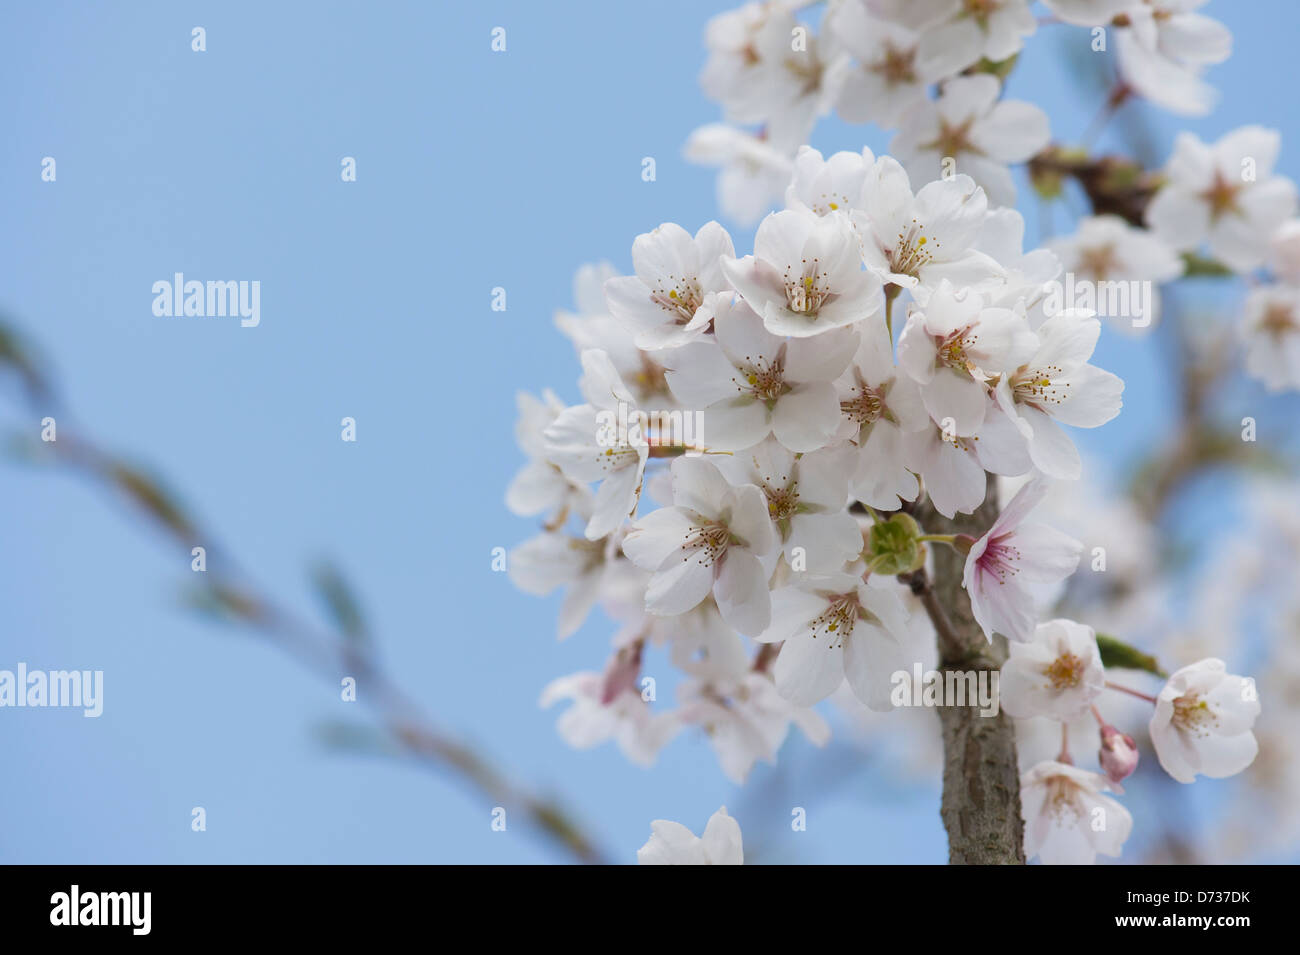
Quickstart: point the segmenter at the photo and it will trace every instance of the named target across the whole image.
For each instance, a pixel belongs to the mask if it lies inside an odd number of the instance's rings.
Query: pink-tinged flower
[[[831,736],[830,726],[812,709],[799,707],[782,697],[767,673],[751,670],[742,677],[734,679],[692,679],[679,686],[677,695],[681,705],[674,713],[680,727],[698,727],[704,731],[726,777],[737,785],[743,784],[758,760],[775,765],[778,752],[789,734],[791,726],[796,726],[807,740],[818,747],[825,746]]]
[[[693,237],[678,224],[664,223],[650,233],[639,235],[633,243],[632,254],[635,275],[610,277],[604,285],[609,312],[634,331],[636,346],[645,349],[673,347],[702,336],[712,319],[715,304],[721,293],[730,292],[718,266],[721,257],[735,255],[730,235],[717,222],[708,222]]]
[[[1252,763],[1258,752],[1258,744],[1251,729],[1261,710],[1253,680],[1228,674],[1223,660],[1209,658],[1183,668],[1174,673],[1157,697],[1156,708],[1149,725],[1150,737],[1161,765],[1175,780],[1191,784],[1198,773],[1213,778],[1224,778],[1240,772]]]
[[[1115,787],[1105,776],[1055,761],[1043,761],[1023,775],[1021,781],[1022,814],[1025,822],[1024,841],[1026,858],[1038,857],[1044,865],[1069,865],[1094,864],[1098,854],[1117,857],[1132,829],[1132,815],[1119,802],[1103,793]]]
[[[743,865],[742,835],[738,823],[728,815],[724,805],[710,818],[702,837],[697,837],[682,824],[665,820],[652,821],[652,837],[637,853],[638,865]]]
[[[640,766],[647,767],[653,764],[659,752],[680,726],[669,714],[656,715],[635,688],[625,688],[609,701],[604,699],[609,683],[606,674],[584,671],[556,679],[544,688],[540,700],[541,708],[548,708],[560,700],[571,700],[573,705],[562,714],[557,722],[557,730],[565,743],[576,749],[588,749],[610,740],[615,741],[627,759]]]
[[[771,214],[759,225],[755,238],[755,253],[738,260],[723,256],[721,270],[747,304],[762,318],[764,326],[773,335],[799,338],[818,335],[859,321],[876,319],[883,305],[882,283],[875,274],[863,269],[858,237],[846,216],[820,216],[803,205]]]
[[[1099,763],[1111,783],[1117,787],[1130,775],[1135,771],[1139,761],[1139,751],[1132,737],[1119,731],[1114,726],[1106,725],[1101,728],[1102,741],[1098,754]]]
[[[676,615],[692,610],[712,592],[725,621],[742,633],[757,634],[769,626],[771,605],[767,582],[775,563],[778,542],[762,491],[751,485],[733,487],[712,463],[701,458],[677,458],[672,465],[673,506],[656,510],[638,520],[622,543],[624,552],[634,564],[653,573],[645,597],[646,610],[657,615]]]
[[[1048,484],[1041,477],[1025,485],[1002,511],[988,532],[972,544],[965,564],[963,584],[970,598],[972,613],[990,641],[995,631],[1015,641],[1027,642],[1032,639],[1040,607],[1049,591],[1073,573],[1079,562],[1083,544],[1065,534],[1041,523],[1024,523],[1025,517],[1046,495]]]
[[[1060,720],[1068,720],[1084,712],[1104,688],[1105,676],[1093,628],[1065,619],[1056,619],[1036,626],[1031,642],[1010,644],[1010,657],[1002,667],[1000,685],[1001,706],[1009,714],[1018,718],[1045,716]]]

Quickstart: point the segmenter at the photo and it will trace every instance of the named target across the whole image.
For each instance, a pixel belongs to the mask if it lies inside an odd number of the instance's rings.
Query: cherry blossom
[[[1073,573],[1079,561],[1082,544],[1045,524],[1024,522],[1026,517],[1047,493],[1047,481],[1039,479],[1026,484],[1003,509],[987,533],[972,544],[965,562],[963,585],[970,597],[972,613],[990,641],[996,631],[1014,641],[1026,642],[1032,640],[1044,592]]]
[[[905,668],[903,645],[907,637],[906,612],[896,592],[864,582],[852,573],[803,576],[795,583],[773,591],[772,625],[755,639],[765,643],[783,642],[773,671],[777,690],[795,705],[808,706],[827,697],[846,679],[858,699],[874,709],[890,710],[891,675]]]
[[[820,216],[808,208],[796,207],[771,214],[758,226],[753,254],[740,259],[722,258],[722,271],[748,305],[759,315],[770,334],[799,338],[813,336],[860,321],[873,319],[884,305],[881,284],[871,272],[863,270],[858,240],[846,217]]]
[[[800,570],[838,570],[862,552],[862,537],[857,521],[847,512],[848,484],[847,449],[832,448],[796,455],[769,438],[761,444],[729,457],[718,457],[715,465],[734,484],[756,486],[763,492],[770,517],[787,561]]]
[[[994,62],[1005,60],[1019,52],[1025,38],[1036,32],[1037,20],[1029,8],[1029,0],[869,0],[867,4],[884,17],[895,20],[921,32],[919,59],[927,73],[937,76],[952,76],[984,59]]]
[[[1009,714],[1018,718],[1045,716],[1066,720],[1083,713],[1104,688],[1105,672],[1100,660],[1095,633],[1091,627],[1065,619],[1056,619],[1037,625],[1031,640],[1025,643],[1011,643],[1009,658],[1002,668],[1000,686],[1002,708]]]
[[[851,485],[854,498],[877,509],[896,510],[902,501],[914,501],[920,491],[916,475],[908,469],[903,434],[924,430],[930,426],[930,420],[920,396],[919,387],[906,375],[897,373],[885,328],[880,324],[864,323],[860,335],[860,344],[852,362],[837,382],[842,420],[839,436],[847,439],[856,450]]]
[[[1296,213],[1296,188],[1289,179],[1272,174],[1281,142],[1277,131],[1245,125],[1209,146],[1189,132],[1179,133],[1165,171],[1168,181],[1157,193],[1146,211],[1146,220],[1155,233],[1175,250],[1190,250],[1207,242],[1210,254],[1236,271],[1248,271],[1262,265],[1268,258],[1270,240],[1279,226]]]
[[[999,263],[973,248],[986,221],[988,206],[985,194],[968,175],[927,182],[914,196],[907,171],[892,157],[880,156],[864,180],[860,209],[851,214],[862,243],[862,255],[867,267],[884,281],[911,290],[922,289],[921,298],[944,278],[959,287],[976,285],[1002,273]]]
[[[1245,366],[1247,373],[1263,382],[1268,391],[1300,390],[1300,288],[1288,284],[1263,286],[1252,291],[1245,300],[1243,321],[1239,324],[1239,335],[1245,349]]]
[[[1184,783],[1192,783],[1198,773],[1217,779],[1233,775],[1248,767],[1258,753],[1258,744],[1251,730],[1260,712],[1260,704],[1252,680],[1228,674],[1223,660],[1209,658],[1183,668],[1173,674],[1157,696],[1156,707],[1149,725],[1150,737],[1161,765],[1174,779]]]
[[[1118,377],[1088,363],[1100,333],[1100,322],[1075,309],[1050,317],[1037,328],[1038,348],[1023,366],[1001,376],[994,391],[999,405],[1015,422],[1026,438],[1034,466],[1050,477],[1072,480],[1079,478],[1083,469],[1077,449],[1057,423],[1089,428],[1101,426],[1119,414],[1124,383]]]
[[[1207,66],[1225,61],[1232,52],[1232,35],[1223,24],[1194,12],[1208,0],[1135,0],[1121,12],[1124,29],[1118,31],[1116,47],[1121,74],[1127,84],[1153,103],[1180,115],[1200,116],[1209,112],[1217,98],[1216,91],[1201,79],[1200,75]]]
[[[635,409],[635,401],[607,355],[602,351],[590,350],[582,354],[584,374],[580,382],[587,403],[563,410],[544,431],[546,457],[560,468],[569,479],[580,483],[600,481],[585,532],[590,540],[599,540],[614,531],[634,510],[638,499],[652,435],[642,434],[629,427],[627,433],[621,433],[620,422]]]
[[[851,358],[857,340],[852,329],[842,328],[811,338],[784,339],[769,332],[749,307],[739,302],[720,308],[714,322],[715,338],[663,353],[669,388],[684,406],[702,412],[708,447],[726,452],[754,446],[771,433],[790,451],[809,451],[822,447],[839,426],[840,410],[834,383]]]
[[[770,596],[767,585],[777,543],[762,491],[751,485],[732,487],[712,463],[701,458],[678,458],[672,465],[674,506],[658,509],[636,521],[622,544],[624,553],[638,566],[653,573],[646,594],[646,609],[655,614],[678,614],[691,610],[712,591],[724,619],[739,631],[751,634],[765,630],[770,621]]]
[[[638,236],[633,244],[632,254],[635,276],[609,278],[604,285],[609,311],[633,330],[638,348],[653,349],[679,345],[698,337],[709,326],[718,294],[730,292],[719,268],[719,257],[734,255],[731,238],[717,222],[708,222],[692,237],[684,228],[668,222],[651,232]]]
[[[793,724],[805,738],[816,746],[825,746],[831,735],[829,725],[815,711],[793,704],[780,695],[768,673],[752,671],[742,677],[733,679],[689,680],[678,689],[679,709],[676,714],[677,725],[684,727],[696,726],[705,731],[725,777],[737,784],[742,784],[758,761],[773,763]]]
[[[1006,164],[1025,161],[1045,147],[1050,139],[1048,119],[1041,109],[1027,102],[998,99],[1000,87],[997,79],[985,73],[948,79],[938,100],[924,102],[905,115],[902,126],[890,145],[890,152],[900,160],[914,181],[924,182],[962,172],[984,188],[992,204],[1009,206],[1015,203],[1015,188]],[[955,169],[945,169],[945,160],[955,161]]]
[[[683,152],[689,160],[700,164],[721,167],[717,184],[718,205],[725,217],[747,227],[757,223],[781,198],[788,185],[793,165],[790,157],[762,137],[726,124],[714,123],[699,127],[689,136]]]
[[[913,308],[898,341],[898,364],[920,385],[925,406],[936,423],[950,422],[950,429],[957,436],[973,435],[983,422],[986,405],[986,376],[1018,369],[1031,358],[1039,344],[1021,308],[986,307],[983,297],[973,292],[960,292],[944,279],[923,308]]]
[[[674,722],[655,715],[635,689],[625,689],[611,700],[604,700],[606,677],[600,673],[585,671],[556,679],[546,686],[540,697],[541,708],[547,708],[565,699],[573,703],[557,720],[557,730],[567,744],[576,749],[589,749],[611,740],[615,741],[627,759],[638,766],[650,766],[677,726]]]
[[[1146,328],[1154,325],[1159,316],[1159,291],[1153,287],[1148,314],[1138,314],[1131,304],[1128,313],[1111,314],[1111,297],[1103,293],[1107,287],[1101,283],[1130,283],[1143,282],[1164,284],[1180,277],[1184,271],[1184,263],[1162,239],[1148,231],[1134,227],[1117,215],[1089,216],[1081,220],[1072,235],[1047,241],[1046,246],[1058,256],[1062,268],[1077,284],[1091,283],[1095,292],[1089,304],[1063,301],[1064,309],[1074,305],[1093,309],[1100,318],[1114,320],[1115,327],[1122,329]]]
[[[823,29],[852,56],[852,60],[840,59],[829,77],[837,112],[849,123],[873,122],[883,127],[893,127],[906,111],[925,100],[927,84],[937,77],[922,69],[916,58],[921,35],[905,27],[873,16],[863,0],[851,0],[832,7],[828,12]]]
[[[1027,858],[1037,857],[1046,865],[1071,865],[1094,864],[1097,854],[1118,857],[1132,829],[1132,816],[1121,803],[1104,794],[1114,786],[1105,776],[1056,761],[1045,761],[1035,766],[1021,777],[1022,812],[1025,822],[1025,854]]]
[[[696,837],[690,830],[678,823],[664,820],[656,820],[651,823],[652,837],[637,853],[638,865],[743,865],[742,835],[738,823],[728,814],[724,805],[710,818],[701,837]]]

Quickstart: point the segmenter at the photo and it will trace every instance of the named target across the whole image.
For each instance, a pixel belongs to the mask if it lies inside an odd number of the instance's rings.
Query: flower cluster
[[[1091,362],[1106,317],[1142,329],[1159,313],[1158,287],[1199,266],[1270,279],[1250,293],[1242,328],[1247,370],[1273,389],[1300,388],[1300,230],[1294,185],[1272,172],[1279,145],[1275,132],[1244,126],[1211,147],[1184,133],[1139,213],[1085,216],[1074,233],[1027,251],[1009,166],[1051,153],[1047,117],[1035,106],[1002,97],[1004,69],[1039,25],[1026,0],[842,0],[828,4],[818,34],[798,16],[800,3],[750,3],[709,22],[703,86],[727,118],[692,134],[687,155],[722,166],[718,199],[729,220],[759,222],[747,255],[717,221],[692,231],[668,222],[634,239],[630,276],[604,265],[583,267],[575,281],[576,312],[557,316],[581,363],[580,404],[521,394],[517,438],[529,460],[506,494],[513,512],[542,518],[542,533],[510,554],[510,577],[525,592],[564,591],[558,636],[575,634],[595,605],[619,625],[604,668],[561,677],[543,691],[542,705],[569,700],[558,730],[575,748],[615,741],[629,759],[646,766],[680,732],[702,729],[728,778],[741,783],[757,761],[773,762],[792,726],[820,746],[831,729],[811,707],[842,691],[874,711],[893,709],[892,687],[925,658],[915,638],[935,621],[910,586],[929,567],[928,545],[952,546],[965,558],[961,582],[983,635],[1008,639],[1011,654],[1001,673],[1001,706],[1015,718],[1059,726],[1060,750],[1027,767],[1021,782],[1027,853],[1050,864],[1119,854],[1133,820],[1113,796],[1138,764],[1139,743],[1103,718],[1097,698],[1107,688],[1153,708],[1146,734],[1161,766],[1178,782],[1237,774],[1255,758],[1255,687],[1212,656],[1177,671],[1155,696],[1110,682],[1093,628],[1050,613],[1085,551],[1081,541],[1031,516],[1055,485],[1084,475],[1071,429],[1100,427],[1120,413],[1124,382]],[[1113,31],[1121,81],[1115,101],[1137,94],[1176,112],[1201,113],[1213,97],[1199,74],[1228,55],[1231,36],[1184,0],[1050,0],[1058,21]],[[741,861],[736,823],[720,811],[701,841],[676,824],[658,822],[641,861]],[[818,151],[805,144],[818,116],[835,109],[847,120],[898,128],[888,154]],[[978,510],[999,478],[1019,485],[982,537],[943,533],[940,523]],[[1100,774],[1074,766],[1069,729],[1082,718],[1096,722]],[[664,708],[646,659],[664,647],[675,670],[676,707]],[[1149,300],[1130,302],[1102,293],[1148,286]]]

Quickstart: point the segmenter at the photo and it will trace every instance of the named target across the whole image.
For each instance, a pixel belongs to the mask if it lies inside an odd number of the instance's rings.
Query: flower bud
[[[1139,753],[1133,738],[1122,733],[1112,726],[1106,725],[1101,728],[1102,741],[1098,756],[1101,767],[1112,783],[1119,784],[1135,771],[1139,760]]]

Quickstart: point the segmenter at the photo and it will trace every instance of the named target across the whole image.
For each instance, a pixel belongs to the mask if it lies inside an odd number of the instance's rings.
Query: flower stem
[[[1122,692],[1154,704],[1157,704],[1157,698],[1153,696],[1108,681],[1104,684],[1107,688]]]

